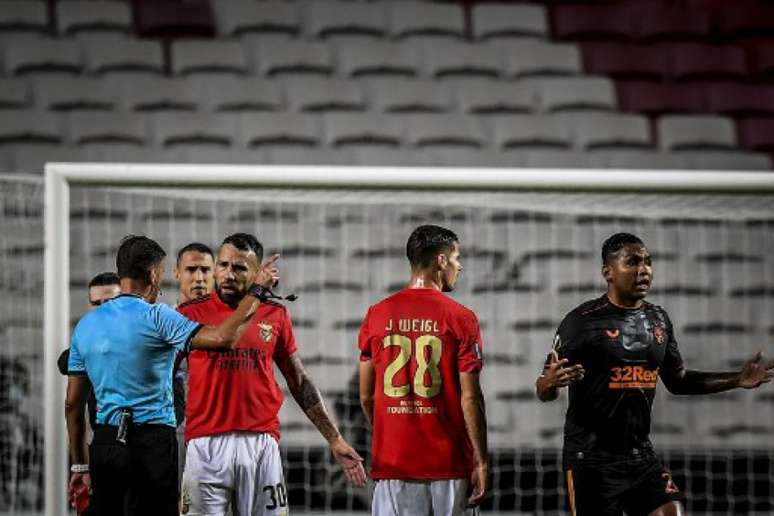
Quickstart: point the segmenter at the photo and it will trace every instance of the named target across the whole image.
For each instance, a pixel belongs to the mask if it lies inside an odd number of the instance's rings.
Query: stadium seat
[[[147,144],[149,127],[143,115],[133,113],[93,112],[75,112],[67,115],[66,122],[66,130],[69,142],[78,145],[84,145],[104,143],[110,144],[119,143],[141,146]]]
[[[132,111],[192,111],[197,108],[194,98],[184,79],[150,76],[143,74],[138,75],[128,74],[112,74],[106,79],[106,83],[111,90],[117,92],[125,109]]]
[[[689,84],[659,83],[647,81],[616,81],[618,101],[621,110],[627,112],[643,113],[651,116],[672,113],[699,113],[707,111],[704,95],[693,85]]]
[[[34,43],[25,39],[8,41],[5,45],[4,59],[5,69],[8,74],[15,75],[22,75],[38,73],[54,73],[79,74],[82,68],[80,52],[76,43],[68,40],[58,40],[47,38],[34,39]]]
[[[284,104],[279,85],[274,81],[257,78],[246,78],[229,75],[197,73],[186,80],[192,96],[197,105],[209,111],[222,112],[261,111],[277,111],[282,109]]]
[[[361,148],[354,151],[355,157],[355,161],[358,165],[378,167],[382,166],[397,167],[430,167],[436,165],[432,153],[416,149],[398,149],[376,148]]]
[[[171,43],[171,68],[173,73],[177,75],[189,75],[202,72],[207,73],[222,73],[244,75],[248,71],[246,58],[242,46],[234,41],[188,40],[178,40]]]
[[[590,74],[603,75],[619,79],[660,80],[667,74],[666,57],[658,47],[650,45],[638,45],[623,43],[587,43],[582,46],[586,73]]]
[[[212,37],[215,32],[212,8],[209,2],[193,1],[185,2],[184,6],[176,2],[137,1],[134,5],[135,26],[138,35],[145,37]]]
[[[729,149],[736,147],[735,129],[732,121],[724,117],[708,115],[676,115],[672,116],[662,116],[657,123],[659,141],[661,148],[672,150],[708,149],[710,148]]]
[[[219,0],[213,2],[213,7],[218,33],[224,36],[241,36],[249,34],[278,35],[294,37],[301,32],[301,24],[296,4],[280,1],[267,1],[257,2],[253,0]]]
[[[153,135],[157,143],[163,147],[174,147],[180,145],[197,145],[213,147],[229,147],[236,139],[236,122],[234,116],[210,114],[179,112],[181,113],[162,113],[154,114],[151,122]]]
[[[659,45],[660,51],[668,56],[670,76],[673,80],[685,81],[692,80],[737,80],[745,77],[747,73],[746,57],[742,48],[731,45],[712,45],[689,43],[683,44],[671,44]]]
[[[579,75],[582,70],[580,55],[577,45],[552,43],[539,40],[506,40],[493,43],[503,52],[504,62],[504,69],[506,76],[515,78],[532,76]]]
[[[471,12],[473,36],[477,39],[482,40],[500,38],[522,38],[526,37],[545,38],[548,34],[548,30],[545,7],[539,5],[521,4],[510,5],[493,3],[479,3],[473,5]]]
[[[593,168],[596,167],[588,153],[568,150],[528,149],[518,151],[524,167],[529,168]]]
[[[8,32],[12,32],[16,33],[26,31],[43,33],[47,32],[49,27],[48,18],[47,6],[45,1],[25,0],[5,0],[0,11],[0,33]]]
[[[44,167],[47,162],[73,162],[86,161],[83,149],[53,145],[15,145],[10,148],[10,163],[12,171],[21,173],[42,175],[44,171]]]
[[[360,111],[365,109],[366,105],[363,93],[358,82],[344,79],[317,77],[291,77],[284,81],[287,101],[290,108],[296,111],[318,112],[335,111]]]
[[[96,78],[59,76],[51,77],[39,77],[34,78],[32,83],[34,103],[38,109],[45,109],[55,111],[95,110],[111,110],[117,105],[117,97],[110,90],[102,80]]]
[[[359,4],[337,0],[323,3],[309,2],[304,7],[303,14],[304,24],[307,34],[315,38],[327,39],[339,36],[352,36],[380,38],[386,35],[388,31],[386,3]]]
[[[685,158],[680,154],[667,153],[649,150],[614,149],[598,152],[594,152],[591,157],[597,163],[600,168],[633,169],[638,169],[649,170],[654,169],[677,170],[686,168]]]
[[[266,162],[277,165],[305,165],[314,166],[335,165],[346,166],[355,165],[356,163],[354,154],[348,150],[339,150],[317,149],[295,148],[290,149],[276,148],[266,150]]]
[[[62,120],[59,114],[33,110],[18,111],[14,110],[0,112],[0,144],[21,143],[59,144],[62,140]]]
[[[444,148],[432,153],[434,162],[436,166],[445,167],[467,167],[480,168],[503,167],[517,167],[522,164],[516,155],[498,152],[485,149],[474,149]],[[468,277],[476,276],[474,272],[471,272]],[[469,258],[466,262],[471,262]]]
[[[511,149],[570,148],[571,140],[566,128],[559,124],[559,120],[553,117],[536,115],[514,115],[512,116],[494,116],[488,118],[493,143],[496,148],[503,150]]]
[[[286,41],[280,45],[263,42],[253,47],[253,66],[254,70],[264,75],[273,76],[284,74],[308,74],[329,75],[333,73],[333,62],[330,49],[324,44],[316,42]]]
[[[774,7],[761,2],[759,3],[752,3],[743,8],[733,5],[725,5],[721,10],[718,17],[718,33],[723,36],[729,38],[753,37],[760,36],[769,37],[774,36]]]
[[[344,75],[351,77],[384,76],[414,76],[418,74],[419,69],[412,56],[410,49],[407,44],[364,40],[354,44],[341,44],[337,46],[336,53],[339,71]]]
[[[770,118],[752,117],[740,120],[739,125],[739,136],[741,145],[745,148],[765,152],[774,153],[774,119]]]
[[[710,9],[691,9],[685,6],[669,4],[662,2],[652,2],[654,3],[637,6],[635,12],[636,19],[635,24],[636,35],[638,39],[651,42],[662,41],[702,41],[711,38],[712,18],[712,13]]]
[[[758,76],[764,78],[771,77],[774,73],[774,42],[766,40],[754,46],[752,52],[752,71]]]
[[[770,86],[738,83],[722,83],[720,84],[710,84],[705,90],[707,99],[708,111],[735,117],[754,116],[774,116],[774,94]]]
[[[0,109],[23,109],[30,106],[30,97],[28,83],[24,79],[6,78],[0,78]]]
[[[403,39],[415,36],[433,36],[459,38],[464,38],[464,22],[462,9],[456,5],[452,5],[417,2],[396,3],[390,2],[389,7],[389,16],[391,24],[391,35],[396,38]]]
[[[108,45],[87,45],[83,48],[87,70],[92,74],[103,75],[117,72],[146,73],[154,75],[160,75],[164,73],[164,63],[163,50],[161,45],[158,41],[125,39],[113,41]]]
[[[606,78],[586,76],[582,77],[540,78],[527,79],[528,83],[534,88],[541,108],[546,111],[579,110],[611,110],[616,109],[616,101],[612,82]]]
[[[628,40],[635,31],[635,20],[629,7],[625,5],[595,5],[591,4],[569,5],[557,5],[553,11],[553,30],[554,36],[560,39],[578,40],[582,39],[601,40]]]
[[[259,148],[276,146],[283,147],[293,146],[306,147],[313,147],[319,144],[320,140],[317,118],[311,115],[307,115],[288,113],[252,113],[241,116],[238,121],[240,130],[241,142],[248,147]]]
[[[115,32],[120,34],[129,33],[133,28],[130,5],[123,1],[101,1],[97,3],[92,1],[70,0],[64,0],[56,3],[58,29],[60,34],[71,34],[87,32]]]
[[[419,147],[446,146],[461,146],[477,148],[483,147],[486,139],[483,131],[477,120],[461,115],[439,114],[431,115],[406,115],[404,119],[407,142],[410,146]]]
[[[260,151],[236,148],[218,148],[210,146],[187,145],[182,147],[174,149],[174,156],[180,162],[196,164],[242,164],[253,165],[266,163],[266,154]],[[184,245],[188,242],[184,242],[179,245]],[[197,224],[197,229],[201,225]]]
[[[495,81],[487,79],[474,79],[456,85],[455,92],[456,101],[461,111],[472,115],[479,114],[502,114],[525,113],[530,112],[533,107],[533,98],[531,89],[517,82],[511,82]]]
[[[588,113],[568,112],[553,115],[559,126],[564,127],[575,143],[576,147],[586,150],[616,148],[647,148],[653,146],[650,137],[650,130],[648,121],[645,117],[631,114],[611,113]]]
[[[452,96],[450,88],[442,83],[436,81],[395,77],[377,79],[370,79],[366,82],[372,108],[378,111],[400,113],[414,112],[437,113],[449,111],[452,105]]]
[[[412,41],[413,48],[420,56],[425,74],[435,78],[458,77],[499,77],[502,73],[502,68],[500,55],[496,47],[483,43],[464,43],[457,41],[431,39],[429,40]]]
[[[692,169],[711,170],[736,170],[740,171],[763,170],[770,170],[772,167],[772,162],[769,156],[765,154],[739,151],[716,151],[708,150],[706,151],[693,151],[681,152],[686,164],[686,168]]]
[[[325,141],[327,145],[338,148],[379,146],[384,147],[399,147],[402,141],[404,129],[398,117],[391,115],[381,115],[366,113],[333,113],[322,116],[322,128]]]

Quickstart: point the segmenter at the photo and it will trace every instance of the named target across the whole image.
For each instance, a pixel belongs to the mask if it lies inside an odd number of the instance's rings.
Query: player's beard
[[[246,292],[239,290],[235,284],[229,284],[229,286],[234,288],[234,292],[224,292],[224,291],[221,285],[216,285],[216,290],[221,301],[230,306],[235,306],[243,299],[246,294]]]

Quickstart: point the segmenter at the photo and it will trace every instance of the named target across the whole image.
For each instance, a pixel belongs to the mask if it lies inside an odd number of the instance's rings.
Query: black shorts
[[[624,511],[629,516],[646,516],[657,508],[674,501],[683,502],[684,496],[673,481],[671,475],[652,450],[634,450],[630,455],[606,456],[577,454],[569,457],[565,455],[565,470],[571,515],[576,516],[621,516]]]

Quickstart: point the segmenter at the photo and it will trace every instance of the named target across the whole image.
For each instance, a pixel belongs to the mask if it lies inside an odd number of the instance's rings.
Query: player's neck
[[[147,301],[152,291],[151,285],[143,281],[139,281],[129,278],[122,278],[120,281],[120,288],[121,294],[137,295]]]
[[[644,302],[643,298],[635,299],[631,299],[621,296],[613,290],[608,290],[607,295],[608,301],[613,305],[620,308],[629,309],[637,309],[642,307]]]
[[[409,284],[407,288],[412,289],[431,289],[441,291],[443,291],[440,275],[429,272],[413,272]]]

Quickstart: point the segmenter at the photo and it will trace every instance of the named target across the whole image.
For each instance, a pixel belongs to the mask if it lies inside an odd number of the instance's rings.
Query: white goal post
[[[523,191],[693,193],[774,194],[774,172],[595,170],[426,168],[271,166],[212,165],[98,164],[53,163],[45,166],[44,365],[45,515],[60,516],[67,514],[66,488],[68,476],[66,428],[62,404],[51,400],[64,400],[66,382],[57,370],[57,357],[70,341],[70,187],[80,185],[107,187],[209,187],[221,189],[247,187],[300,188],[436,190],[448,189],[487,192]]]

